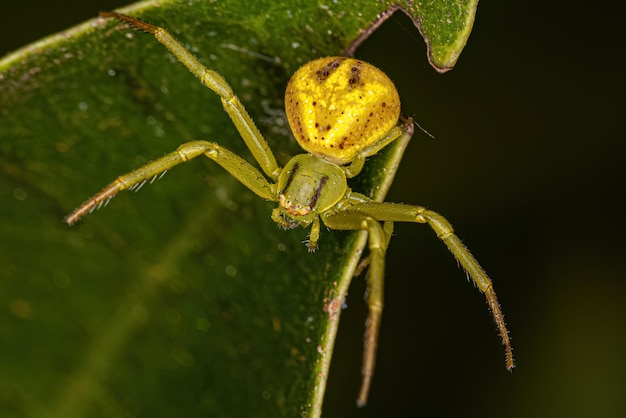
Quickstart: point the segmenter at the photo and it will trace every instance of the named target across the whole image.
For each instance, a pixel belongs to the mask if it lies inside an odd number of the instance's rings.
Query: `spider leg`
[[[265,174],[275,181],[281,171],[270,148],[240,101],[224,78],[216,72],[207,68],[174,37],[165,29],[116,12],[100,12],[101,17],[113,17],[125,22],[136,28],[144,31],[152,35],[172,53],[194,75],[207,87],[220,96],[224,108],[236,127],[244,141]]]
[[[317,248],[317,243],[319,239],[320,233],[320,222],[319,217],[315,217],[311,225],[311,228],[308,239],[306,243],[308,251],[311,252],[315,252]]]
[[[275,185],[270,184],[262,174],[253,166],[237,155],[217,144],[205,141],[192,141],[179,146],[177,150],[119,177],[98,193],[85,202],[65,218],[65,222],[71,225],[78,221],[81,217],[106,203],[120,191],[139,187],[148,180],[157,178],[175,166],[202,155],[213,160],[223,167],[249,189],[264,199],[275,200]]]
[[[508,371],[512,370],[515,366],[509,334],[505,322],[492,282],[478,262],[456,235],[450,223],[441,215],[435,212],[419,206],[391,203],[364,202],[346,208],[347,214],[343,217],[350,217],[350,213],[358,214],[371,217],[379,221],[389,221],[404,222],[427,223],[435,232],[439,238],[448,248],[476,285],[485,296],[489,307],[497,327],[505,349],[505,364]]]
[[[369,257],[362,257],[353,274],[354,278],[358,276],[366,269],[370,262]],[[391,238],[393,234],[394,225],[393,222],[388,221],[383,224],[383,228],[385,232],[386,236],[386,244],[385,248],[387,248],[389,244]]]
[[[369,250],[368,265],[369,263],[367,301],[369,311],[366,323],[362,369],[362,382],[357,401],[359,408],[366,405],[375,366],[377,344],[383,308],[385,256],[387,246],[393,227],[393,222],[385,222],[385,227],[372,217],[355,213],[337,212],[321,216],[326,226],[332,229],[349,230],[364,230],[368,232]]]

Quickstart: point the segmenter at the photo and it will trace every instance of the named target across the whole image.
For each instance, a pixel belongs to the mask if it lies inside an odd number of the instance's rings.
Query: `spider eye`
[[[287,198],[285,194],[281,193],[279,197],[279,205],[287,211],[290,215],[295,216],[304,216],[309,214],[312,209],[312,205],[303,205],[295,202]]]

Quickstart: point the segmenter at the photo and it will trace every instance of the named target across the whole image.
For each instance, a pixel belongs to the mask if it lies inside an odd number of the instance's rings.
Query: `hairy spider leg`
[[[199,156],[204,155],[216,162],[257,195],[268,200],[276,201],[276,185],[270,184],[260,171],[245,160],[220,145],[206,141],[193,141],[182,144],[174,151],[143,166],[119,177],[98,193],[85,202],[65,218],[65,222],[71,225],[83,216],[104,204],[120,191],[138,187],[147,181],[158,177],[173,167],[186,162]]]
[[[370,217],[366,217],[361,223],[362,229],[368,230],[370,267],[368,272],[369,276],[367,296],[367,300],[369,311],[368,317],[366,321],[366,329],[364,337],[364,350],[362,370],[362,383],[357,400],[357,405],[361,407],[366,404],[368,396],[375,365],[377,345],[383,307],[384,295],[384,281],[385,255],[388,241],[385,232],[380,223]]]
[[[385,256],[387,245],[389,241],[386,230],[391,232],[392,223],[387,224],[385,228],[372,217],[362,214],[342,211],[334,214],[322,215],[323,223],[331,229],[348,230],[364,230],[368,232],[368,244],[369,252],[368,261],[369,267],[368,278],[367,302],[369,311],[366,323],[366,329],[364,339],[364,348],[362,366],[362,381],[357,400],[357,404],[360,408],[366,404],[375,367],[377,344],[383,309]]]
[[[454,232],[450,223],[440,214],[420,206],[391,203],[380,203],[371,201],[365,196],[352,192],[349,199],[356,203],[343,210],[325,214],[322,218],[326,226],[332,229],[357,230],[364,230],[368,232],[370,249],[369,264],[369,277],[368,281],[369,291],[368,299],[369,313],[367,321],[362,372],[362,383],[357,403],[360,407],[365,405],[374,368],[376,347],[383,305],[384,259],[388,238],[379,221],[390,222],[404,222],[427,223],[448,248],[479,289],[485,296],[505,349],[505,364],[508,371],[512,370],[515,366],[508,330],[492,283],[484,270]]]
[[[280,169],[273,154],[265,140],[240,101],[224,78],[218,73],[207,68],[177,40],[165,29],[116,12],[100,12],[101,17],[113,17],[130,24],[134,28],[142,30],[152,35],[163,45],[194,75],[207,87],[220,96],[223,107],[233,122],[247,146],[265,174],[275,181],[280,173]]]

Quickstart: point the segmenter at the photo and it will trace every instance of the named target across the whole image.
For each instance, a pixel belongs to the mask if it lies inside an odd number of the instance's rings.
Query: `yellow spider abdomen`
[[[304,150],[340,165],[352,162],[360,150],[377,142],[396,125],[400,114],[400,101],[398,93],[392,81],[380,70],[372,65],[357,59],[342,57],[326,57],[307,63],[294,73],[287,87],[285,102],[287,117],[295,138]]]

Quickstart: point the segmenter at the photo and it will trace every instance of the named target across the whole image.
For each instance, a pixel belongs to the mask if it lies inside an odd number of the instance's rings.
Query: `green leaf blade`
[[[364,244],[364,235],[324,230],[318,253],[308,254],[303,244],[307,230],[281,231],[269,217],[272,205],[259,199],[209,161],[195,161],[172,170],[165,177],[135,194],[126,192],[70,230],[61,220],[67,213],[115,177],[176,148],[180,143],[197,138],[216,141],[249,158],[249,154],[214,94],[203,87],[150,36],[109,21],[98,18],[16,52],[0,61],[0,179],[1,215],[6,221],[1,227],[2,290],[7,343],[2,345],[0,388],[12,399],[0,401],[0,415],[67,417],[100,416],[106,411],[116,416],[251,416],[319,416],[341,305]],[[275,2],[255,2],[253,7],[242,2],[168,2],[155,5],[147,1],[124,11],[165,27],[191,48],[206,65],[224,75],[267,137],[281,164],[299,150],[285,127],[281,100],[288,77],[299,65],[317,56],[339,54],[389,5],[364,2],[362,9],[330,3],[327,8],[308,2],[288,2],[288,8],[278,8]],[[402,154],[392,147],[369,161],[366,171],[351,187],[383,197]]]

